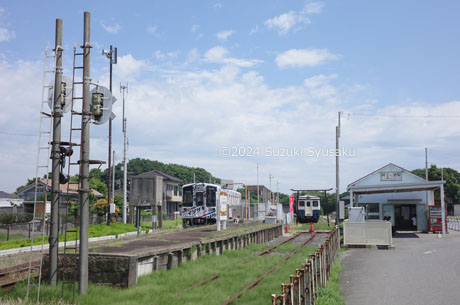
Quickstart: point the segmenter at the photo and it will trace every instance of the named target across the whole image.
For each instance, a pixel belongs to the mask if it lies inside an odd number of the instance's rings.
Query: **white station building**
[[[427,232],[429,228],[428,221],[428,214],[429,206],[434,205],[434,192],[439,189],[441,193],[441,210],[444,211],[444,185],[445,181],[428,181],[395,164],[391,163],[349,184],[347,188],[350,193],[350,205],[354,207],[365,206],[366,216],[366,220],[382,220],[389,217],[392,224],[396,230],[420,231]],[[445,219],[445,213],[443,213],[443,219]]]

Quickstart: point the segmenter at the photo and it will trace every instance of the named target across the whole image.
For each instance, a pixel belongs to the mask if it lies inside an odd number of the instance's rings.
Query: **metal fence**
[[[34,220],[27,222],[19,222],[0,225],[0,242],[15,240],[23,240],[41,236],[43,222],[39,220]],[[71,216],[61,215],[60,216],[58,228],[59,230],[59,234],[64,234],[65,231],[80,226],[80,218]],[[95,214],[89,214],[89,224],[99,224],[106,221],[106,217]],[[48,218],[45,222],[45,235],[49,235],[50,226]],[[116,217],[111,217],[112,222],[122,222],[122,216],[118,216]]]
[[[272,294],[272,305],[308,305],[315,304],[315,301],[321,288],[324,288],[330,275],[332,266],[337,256],[339,247],[338,240],[338,231],[336,227],[328,236],[324,243],[320,245],[316,252],[308,257],[300,268],[295,270],[295,275],[290,275],[290,282],[287,284],[281,284],[282,294]]]
[[[447,222],[448,220],[448,229],[458,231],[460,231],[460,217],[448,217]]]

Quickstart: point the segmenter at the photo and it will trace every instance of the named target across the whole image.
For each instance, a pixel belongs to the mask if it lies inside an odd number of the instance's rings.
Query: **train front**
[[[196,224],[203,224],[216,222],[216,207],[218,187],[219,186],[205,183],[194,183],[194,184],[183,185],[182,214],[182,218],[191,225]]]

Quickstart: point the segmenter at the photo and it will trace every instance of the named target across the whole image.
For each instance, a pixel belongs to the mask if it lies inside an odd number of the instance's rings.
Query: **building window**
[[[169,191],[173,190],[173,185],[167,184],[167,191]]]
[[[176,184],[174,187],[174,196],[178,196],[179,195],[178,192],[178,187]]]

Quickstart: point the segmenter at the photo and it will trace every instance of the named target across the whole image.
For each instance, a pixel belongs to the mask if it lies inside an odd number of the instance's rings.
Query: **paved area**
[[[209,225],[207,226],[200,226],[188,227],[188,229],[179,231],[164,233],[160,231],[157,233],[150,234],[131,240],[110,241],[99,244],[91,245],[90,252],[96,253],[117,254],[137,254],[152,249],[178,245],[179,244],[197,241],[201,240],[203,238],[215,236],[218,232],[216,230],[216,225]],[[235,233],[239,230],[246,228],[249,230],[263,227],[264,226],[268,227],[271,225],[252,222],[245,224],[236,224],[228,221],[227,226],[227,230],[221,232],[230,234]]]
[[[370,304],[374,305],[387,304],[421,305],[428,304],[456,305],[460,304],[460,232],[451,231],[444,239],[438,239],[436,235],[407,233],[393,239],[395,250],[363,249],[350,249],[344,252],[342,258],[342,271],[340,275],[340,283],[346,304],[353,305],[359,305]]]

